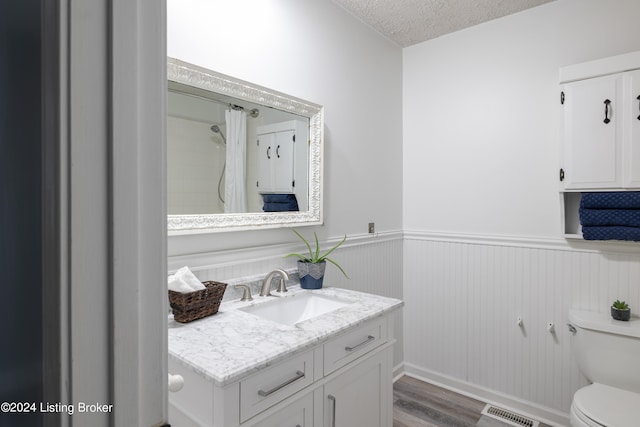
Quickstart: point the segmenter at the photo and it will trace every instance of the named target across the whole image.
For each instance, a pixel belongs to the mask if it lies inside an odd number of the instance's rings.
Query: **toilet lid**
[[[574,394],[573,404],[575,409],[590,419],[604,426],[615,427],[624,427],[637,425],[640,415],[640,394],[620,389],[597,383],[580,389]]]

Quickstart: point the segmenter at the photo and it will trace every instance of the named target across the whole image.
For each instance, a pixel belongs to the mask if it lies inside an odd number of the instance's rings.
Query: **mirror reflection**
[[[317,105],[174,59],[168,58],[167,174],[168,231],[216,230],[310,224],[321,224],[320,204],[321,177],[322,108]]]
[[[296,211],[308,209],[307,192],[308,182],[308,138],[309,118],[207,91],[197,91],[186,85],[170,81],[168,97],[167,136],[168,214],[175,215]]]

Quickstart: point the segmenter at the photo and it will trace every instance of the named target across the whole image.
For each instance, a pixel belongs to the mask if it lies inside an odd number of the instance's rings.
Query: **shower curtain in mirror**
[[[227,111],[225,116],[227,133],[226,158],[225,187],[225,213],[241,213],[247,211],[246,183],[246,112],[231,109]]]

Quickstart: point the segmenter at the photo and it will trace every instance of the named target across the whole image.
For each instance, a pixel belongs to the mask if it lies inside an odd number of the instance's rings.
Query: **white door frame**
[[[58,93],[50,96],[57,100],[58,111],[52,111],[51,98],[44,104],[49,114],[58,117],[46,130],[56,132],[49,140],[56,147],[45,156],[44,167],[56,181],[48,195],[56,198],[52,216],[58,217],[48,228],[50,238],[45,241],[47,271],[55,276],[55,285],[45,301],[45,330],[59,337],[49,344],[44,378],[61,380],[57,386],[45,385],[45,401],[50,395],[62,403],[76,405],[74,416],[47,417],[47,425],[78,426],[160,426],[167,421],[167,351],[165,130],[166,112],[166,4],[164,0],[56,0],[55,7],[43,6],[44,51],[55,49],[59,63],[49,55],[42,68],[58,68]],[[80,402],[113,405],[110,411],[103,413],[78,412]]]

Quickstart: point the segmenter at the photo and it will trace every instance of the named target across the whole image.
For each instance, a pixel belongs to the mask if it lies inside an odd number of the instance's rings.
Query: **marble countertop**
[[[288,326],[263,319],[238,309],[250,305],[271,301],[275,298],[254,296],[254,300],[249,302],[231,301],[222,303],[217,314],[185,324],[176,322],[169,315],[168,336],[169,356],[179,363],[221,386],[228,384],[257,371],[291,355],[308,349],[351,327],[399,308],[404,304],[400,300],[338,288],[326,288],[310,291],[293,286],[283,298],[303,292],[311,292],[340,299],[352,303],[315,318],[309,319],[293,326]]]

